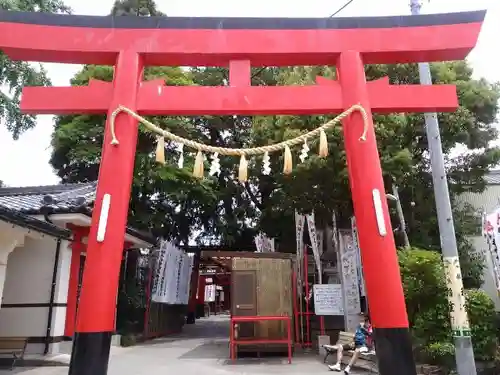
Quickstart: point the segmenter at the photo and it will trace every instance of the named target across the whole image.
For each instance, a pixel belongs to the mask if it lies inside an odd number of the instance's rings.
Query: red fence
[[[286,343],[288,346],[288,362],[291,363],[292,353],[292,339],[291,318],[288,316],[240,316],[238,317],[232,316],[230,323],[230,355],[232,360],[236,359],[237,344],[238,345],[272,344],[277,344]],[[247,322],[258,322],[261,321],[286,321],[287,325],[287,339],[270,339],[252,338],[240,340],[235,339],[235,324]]]

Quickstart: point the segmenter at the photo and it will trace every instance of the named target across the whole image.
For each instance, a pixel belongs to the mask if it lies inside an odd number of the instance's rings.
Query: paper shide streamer
[[[359,139],[362,142],[366,140],[368,125],[368,115],[364,108],[357,103],[333,119],[313,130],[292,139],[275,144],[251,148],[228,148],[212,146],[204,144],[178,136],[157,126],[128,108],[120,105],[111,115],[110,128],[112,145],[118,146],[119,142],[115,133],[115,120],[117,115],[123,112],[131,116],[144,125],[147,129],[156,134],[156,161],[162,165],[166,164],[165,155],[165,138],[178,144],[177,152],[179,152],[178,167],[183,169],[184,159],[184,146],[196,150],[193,171],[193,177],[203,178],[205,173],[204,165],[205,159],[204,153],[211,154],[211,163],[209,171],[211,177],[221,173],[219,155],[228,156],[239,156],[240,160],[237,174],[239,182],[247,182],[248,176],[249,157],[263,155],[262,164],[262,174],[268,176],[271,172],[270,153],[283,151],[283,173],[287,175],[293,172],[293,158],[291,148],[302,143],[301,151],[299,157],[302,163],[307,159],[310,150],[307,141],[319,137],[318,156],[324,158],[328,156],[328,142],[326,131],[332,128],[342,120],[354,112],[358,112],[362,115],[364,124],[363,132]]]

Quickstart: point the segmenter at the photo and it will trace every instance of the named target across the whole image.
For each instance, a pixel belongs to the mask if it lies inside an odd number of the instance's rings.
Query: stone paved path
[[[165,338],[128,348],[113,348],[108,375],[151,375],[155,374],[176,375],[225,375],[308,374],[340,374],[329,371],[318,356],[312,355],[298,355],[294,357],[291,365],[287,364],[287,358],[257,359],[239,359],[235,364],[228,360],[229,353],[228,346],[228,324],[227,317],[221,316],[214,316],[197,321],[195,325],[186,326],[184,332],[178,336]],[[35,369],[25,368],[18,368],[13,371],[0,370],[0,375],[67,375],[68,367],[40,367]],[[352,372],[353,375],[361,374]]]

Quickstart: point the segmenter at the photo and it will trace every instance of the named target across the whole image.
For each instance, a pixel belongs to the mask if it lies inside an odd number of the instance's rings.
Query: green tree
[[[17,139],[22,132],[28,129],[32,128],[36,125],[34,117],[21,114],[19,107],[19,102],[23,86],[45,86],[51,84],[42,65],[38,64],[36,65],[21,61],[11,61],[4,53],[0,51],[0,87],[6,87],[6,92],[0,91],[0,121],[4,121],[8,130],[12,133],[13,138]],[[0,0],[0,10],[60,13],[70,13],[71,9],[65,5],[62,0]]]
[[[153,136],[140,130],[135,163],[135,172],[130,205],[131,221],[135,226],[145,229],[154,229],[156,234],[185,242],[196,233],[206,241],[220,242],[220,238],[224,238],[225,244],[237,247],[243,242],[252,243],[253,233],[246,220],[252,216],[249,200],[243,195],[244,190],[235,180],[232,170],[234,166],[230,160],[221,158],[222,170],[221,175],[201,182],[191,176],[195,152],[185,150],[185,169],[178,169],[176,145],[170,142],[166,146],[167,165],[159,168],[150,157],[156,146]],[[51,163],[64,182],[88,181],[97,180],[103,138],[104,116],[64,116],[57,119],[53,139],[54,148]],[[244,145],[250,123],[248,118],[231,118],[212,116],[191,118],[174,117],[166,118],[151,118],[152,121],[185,137],[214,145],[240,147]],[[151,67],[145,70],[144,80],[164,79],[167,85],[222,85],[228,78],[226,69],[194,69],[187,71],[177,68]],[[111,14],[116,15],[133,15],[154,16],[161,15],[153,1],[140,1],[115,1]],[[87,66],[72,80],[71,85],[87,85],[90,78],[112,81],[113,67]],[[236,129],[228,136],[224,135],[225,128]]]
[[[151,0],[116,0],[111,11],[111,14],[117,16],[164,16],[164,14],[158,10],[155,2]]]
[[[131,219],[133,224],[144,229],[155,229],[156,234],[186,242],[196,233],[206,241],[214,241],[219,244],[221,237],[226,245],[235,247],[253,242],[253,230],[246,225],[253,213],[250,200],[246,197],[244,189],[234,178],[235,164],[231,158],[221,158],[222,173],[218,176],[199,181],[191,176],[195,153],[185,149],[185,169],[178,169],[177,162],[179,156],[174,143],[167,142],[166,156],[167,164],[159,167],[150,156],[156,148],[154,136],[140,128],[135,164],[135,171],[131,203]],[[97,179],[103,139],[104,116],[65,116],[57,118],[52,144],[54,149],[50,162],[64,182],[92,181]],[[172,117],[168,118],[151,118],[152,121],[184,137],[219,146],[241,147],[246,145],[244,134],[248,134],[249,119],[210,116],[193,118]],[[190,73],[178,68],[153,67],[145,70],[145,79],[164,79],[168,85],[209,85],[222,84],[228,73],[222,69],[193,69]],[[90,78],[112,81],[112,67],[87,66],[72,80],[71,85],[86,85]],[[236,130],[228,135],[224,133],[227,128]]]
[[[131,205],[131,219],[133,224],[145,229],[155,228],[158,235],[182,240],[185,244],[189,237],[198,231],[206,239],[214,238],[218,242],[222,236],[226,244],[238,245],[244,237],[246,244],[252,241],[253,231],[247,227],[245,220],[251,217],[252,212],[249,201],[244,194],[244,190],[236,181],[233,174],[234,160],[221,158],[222,172],[219,176],[200,181],[191,176],[195,152],[185,150],[185,169],[178,169],[177,164],[178,155],[175,144],[167,142],[166,158],[168,162],[163,168],[155,164],[150,154],[155,150],[155,141],[151,134],[140,128],[135,164],[135,171]],[[104,116],[65,116],[57,118],[52,144],[54,149],[50,162],[64,182],[92,181],[97,179],[103,139]],[[209,144],[236,147],[244,146],[245,142],[240,136],[250,124],[244,119],[213,117],[185,118],[175,117],[173,118],[151,118],[152,121],[182,136]],[[221,84],[228,73],[221,69],[210,69],[210,73],[201,69],[186,73],[180,68],[153,67],[145,70],[145,79],[164,79],[168,85],[188,85],[199,84],[208,85]],[[72,80],[71,85],[86,85],[90,78],[111,81],[113,68],[100,66],[87,66]],[[238,130],[228,136],[222,136],[227,127]]]
[[[446,283],[442,260],[438,252],[413,248],[403,250],[398,253],[406,300],[409,321],[417,353],[422,354],[428,358],[418,358],[427,363],[431,362],[452,367],[454,363],[454,355],[450,316],[451,303],[447,300],[450,291]],[[477,359],[491,361],[494,357],[498,342],[495,332],[495,311],[494,304],[490,297],[482,291],[473,288],[465,293],[466,306],[471,329],[475,355]]]
[[[260,174],[261,158],[252,158],[249,163],[249,181],[243,185],[234,180],[238,161],[228,157],[221,157],[222,174],[200,182],[191,180],[188,164],[185,171],[179,171],[175,165],[177,155],[172,144],[167,145],[169,163],[164,167],[155,166],[151,161],[150,155],[154,148],[154,141],[143,133],[139,142],[131,212],[137,223],[161,228],[164,235],[186,239],[195,232],[205,239],[227,243],[252,243],[252,233],[261,230],[276,238],[282,250],[293,249],[295,245],[293,215],[295,209],[305,212],[315,210],[319,228],[328,226],[333,209],[340,214],[340,224],[347,225],[352,209],[341,127],[329,131],[329,157],[322,159],[314,155],[318,144],[311,144],[310,158],[295,167],[291,175],[283,176],[281,172],[283,159],[281,155],[272,155],[272,173],[268,177]],[[455,113],[440,114],[444,150],[448,157],[447,163],[452,197],[468,189],[479,191],[485,187],[481,176],[500,159],[499,149],[487,147],[497,135],[492,125],[497,112],[498,86],[472,78],[472,71],[465,62],[432,64],[435,83],[454,83],[458,87],[460,107]],[[423,116],[419,114],[404,115],[374,116],[385,182],[388,187],[394,181],[399,185],[401,200],[408,224],[411,244],[425,248],[438,249],[440,245],[433,194]],[[251,146],[275,143],[314,128],[328,120],[328,116],[294,116],[238,117],[205,116],[189,118],[154,118],[153,121],[181,135],[206,143],[229,147]],[[52,164],[65,182],[96,179],[102,139],[103,118],[92,116],[60,117],[55,128]],[[311,83],[317,75],[335,77],[335,72],[329,67],[297,67],[293,68],[267,68],[254,71],[253,85],[286,85]],[[220,85],[227,81],[227,70],[217,68],[195,68],[182,70],[171,68],[148,68],[145,79],[161,77],[169,84]],[[417,83],[417,65],[369,65],[366,70],[369,80],[389,76],[392,84]],[[76,78],[72,84],[85,84],[90,77],[111,80],[111,68],[86,67]],[[465,143],[472,152],[465,157],[451,157],[450,152],[457,143]],[[456,226],[462,252],[467,257],[470,253],[460,221]],[[462,210],[456,219],[470,221],[470,214]],[[191,164],[194,155],[186,154],[186,161]],[[193,191],[200,195],[198,200],[191,200]]]
[[[497,84],[490,84],[483,80],[472,80],[472,71],[466,62],[432,64],[435,83],[452,83],[457,85],[460,107],[456,112],[439,115],[442,132],[443,146],[446,154],[452,199],[465,190],[481,191],[484,187],[483,176],[487,170],[498,163],[500,156],[498,148],[488,146],[498,136],[493,125],[498,108],[499,88]],[[440,244],[433,193],[423,114],[402,115],[394,114],[386,116],[376,115],[374,119],[384,178],[388,188],[394,181],[400,186],[400,197],[408,224],[411,244],[425,248],[439,248]],[[270,196],[275,198],[269,205],[263,204],[264,210],[261,216],[262,229],[277,237],[283,231],[273,223],[277,217],[287,216],[287,222],[292,222],[294,208],[307,212],[314,209],[321,226],[330,220],[332,208],[342,214],[341,221],[345,226],[352,211],[341,128],[337,127],[328,134],[329,144],[329,158],[321,159],[313,155],[304,163],[296,168],[292,176],[283,178],[277,175],[271,179],[255,177],[254,181],[259,187],[256,196],[264,203]],[[329,119],[322,116],[281,116],[256,118],[252,136],[255,144],[265,144],[283,140],[318,126]],[[418,84],[417,65],[401,64],[397,65],[373,65],[366,68],[368,80],[388,76],[392,84]],[[321,74],[331,78],[334,74],[330,69],[301,67],[280,70],[278,80],[280,84],[298,84],[311,83],[316,75]],[[467,156],[451,157],[451,150],[459,143],[465,144],[471,152]],[[279,156],[273,169],[279,171]],[[470,220],[470,214],[455,217]],[[459,232],[459,239],[463,240],[467,233]],[[293,236],[284,235],[290,239],[289,246],[293,246]],[[317,145],[310,145],[312,151],[316,150]],[[458,229],[463,228],[459,222]]]

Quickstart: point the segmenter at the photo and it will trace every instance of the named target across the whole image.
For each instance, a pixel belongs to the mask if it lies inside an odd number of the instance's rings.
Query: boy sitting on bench
[[[354,335],[354,341],[348,345],[337,344],[337,363],[334,365],[328,365],[329,369],[333,371],[341,371],[341,362],[343,355],[343,350],[350,350],[354,351],[351,359],[348,365],[345,367],[344,372],[346,375],[349,374],[351,368],[355,363],[361,353],[368,352],[368,340],[371,343],[372,328],[370,322],[369,316],[362,316],[361,321]]]

